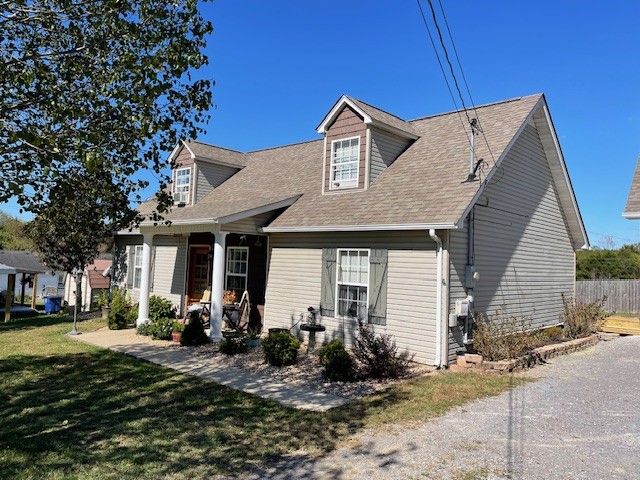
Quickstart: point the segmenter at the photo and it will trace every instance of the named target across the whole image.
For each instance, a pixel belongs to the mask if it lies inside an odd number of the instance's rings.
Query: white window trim
[[[249,247],[245,246],[229,246],[226,251],[225,266],[225,283],[224,281],[225,290],[228,290],[228,276],[240,277],[244,277],[245,281],[245,290],[247,290],[248,284],[248,274],[249,252]],[[245,274],[234,273],[229,271],[228,267],[229,263],[229,255],[232,250],[244,250],[247,252],[246,259],[247,268]]]
[[[136,271],[140,270],[140,283],[142,278],[142,268],[143,268],[142,264],[143,246],[141,245],[135,245],[134,247],[133,264],[132,290],[140,290],[140,285],[136,286]],[[140,266],[137,266],[137,259],[140,258]]]
[[[358,188],[359,184],[360,155],[360,148],[361,138],[358,134],[358,136],[343,138],[332,140],[331,145],[330,157],[329,182],[329,189],[332,190],[349,189]],[[358,153],[356,167],[357,165],[355,182],[351,181],[345,185],[343,184],[336,186],[333,179],[334,163],[334,145],[339,142],[354,140],[355,138],[358,142]]]
[[[178,188],[177,181],[179,172],[188,171],[189,173],[189,179],[187,195],[189,196],[187,201],[175,201],[175,203],[178,204],[184,203],[185,204],[191,204],[193,195],[193,171],[190,165],[189,167],[179,168],[174,170],[174,179],[172,191],[173,196],[175,200],[177,194],[184,194],[184,192],[178,192],[177,189]]]
[[[371,249],[363,248],[338,248],[336,251],[336,269],[334,300],[335,298],[334,313],[334,317],[337,319],[357,321],[357,318],[339,314],[339,285],[347,285],[364,286],[361,284],[339,283],[340,261],[340,252],[351,251],[366,252],[369,265],[367,271],[367,300],[366,313],[368,317],[370,286],[371,264],[370,260],[371,258]],[[362,319],[364,323],[368,323],[368,318],[364,319]]]

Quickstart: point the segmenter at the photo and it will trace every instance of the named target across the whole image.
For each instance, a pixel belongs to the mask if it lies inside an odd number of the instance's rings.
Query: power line
[[[480,119],[474,102],[470,90],[455,44],[448,22],[444,8],[441,0],[438,0],[440,8],[454,52],[458,66],[460,70],[465,87],[475,115],[477,119],[479,127],[492,159],[495,165],[495,158],[493,154],[487,138],[482,127]]]
[[[455,109],[457,113],[469,144],[471,145],[471,140],[468,135],[465,125],[459,110],[452,90],[450,85],[437,49],[432,35],[423,9],[420,0],[416,0],[423,20],[424,25],[429,37],[432,46],[442,73],[444,79]],[[460,92],[459,87],[457,92]],[[464,106],[464,100],[463,102],[463,108]],[[431,3],[431,0],[428,1]],[[446,49],[445,52],[446,55]],[[456,83],[457,86],[457,80]]]

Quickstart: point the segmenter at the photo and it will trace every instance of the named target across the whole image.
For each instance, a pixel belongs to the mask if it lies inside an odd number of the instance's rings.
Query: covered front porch
[[[266,282],[268,237],[257,232],[263,218],[254,218],[249,221],[230,223],[190,224],[149,227],[140,227],[141,244],[134,247],[133,255],[129,255],[133,290],[137,290],[138,312],[137,325],[149,321],[149,297],[153,295],[170,298],[178,308],[181,315],[186,315],[190,306],[206,301],[206,292],[210,291],[210,339],[215,342],[220,341],[222,337],[224,306],[223,298],[225,291],[235,291],[238,301],[245,290],[249,293],[250,307],[250,326],[261,329]]]

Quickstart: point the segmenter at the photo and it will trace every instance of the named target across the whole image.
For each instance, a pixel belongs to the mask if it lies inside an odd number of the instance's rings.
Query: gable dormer
[[[387,167],[418,137],[411,124],[401,119],[353,98],[346,96],[342,96],[316,130],[325,136],[325,140],[322,190],[324,194],[366,190]]]
[[[169,158],[172,163],[172,176],[171,192],[176,206],[184,206],[193,205],[203,198],[210,192],[247,165],[247,159],[244,153],[219,147],[196,141],[181,142],[176,147]]]

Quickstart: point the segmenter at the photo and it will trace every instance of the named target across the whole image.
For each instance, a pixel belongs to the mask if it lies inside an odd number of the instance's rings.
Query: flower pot
[[[112,308],[108,306],[105,306],[101,307],[101,318],[103,319],[107,319],[111,309]]]
[[[172,341],[178,343],[180,343],[182,332],[172,332]]]
[[[255,348],[259,346],[260,346],[261,340],[260,338],[248,338],[247,337],[246,342],[248,348]]]

